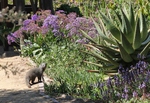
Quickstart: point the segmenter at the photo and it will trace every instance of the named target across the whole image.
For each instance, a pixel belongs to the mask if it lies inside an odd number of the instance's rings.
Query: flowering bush
[[[56,14],[57,15],[52,15],[49,10],[45,10],[47,11],[40,11],[35,14],[31,16],[31,19],[28,19],[24,20],[21,28],[13,33],[12,33],[7,37],[9,45],[10,44],[12,43],[10,42],[14,42],[24,34],[28,34],[36,36],[37,33],[42,34],[47,34],[51,30],[55,37],[56,36],[62,36],[69,37],[73,38],[76,35],[77,38],[75,39],[78,39],[77,42],[84,43],[85,43],[86,39],[82,37],[80,30],[84,30],[84,31],[88,32],[89,36],[94,37],[96,36],[97,32],[91,19],[82,17],[77,17],[76,13],[71,13],[67,15],[61,10],[57,11]]]

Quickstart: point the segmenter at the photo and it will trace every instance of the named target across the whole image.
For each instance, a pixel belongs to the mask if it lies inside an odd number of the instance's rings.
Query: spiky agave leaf
[[[140,28],[141,38],[142,42],[147,38],[148,34],[147,32],[148,30],[146,23],[145,17],[142,13],[141,11],[140,16]]]
[[[132,46],[132,45],[126,38],[122,32],[121,35],[121,39],[122,45],[127,53],[130,54],[131,54],[135,51]]]
[[[120,42],[120,31],[119,30],[112,21],[113,20],[111,20],[106,16],[102,13],[101,14],[101,15],[105,24],[106,24],[107,28],[113,35],[111,36],[114,36],[117,41]]]
[[[113,72],[115,71],[117,72],[119,65],[119,64],[123,64],[123,66],[128,66],[135,65],[132,63],[136,63],[138,59],[137,56],[139,54],[143,56],[145,56],[146,59],[144,60],[150,60],[150,59],[148,59],[150,55],[150,32],[148,32],[146,21],[146,19],[142,13],[142,11],[139,17],[139,15],[135,15],[132,6],[130,6],[129,15],[122,10],[121,9],[120,14],[118,13],[115,14],[119,17],[118,18],[119,22],[116,22],[114,23],[112,19],[108,18],[107,16],[102,13],[100,13],[102,20],[104,23],[106,28],[103,30],[108,30],[108,32],[102,32],[102,31],[98,23],[93,20],[100,37],[101,36],[106,41],[105,45],[92,42],[92,44],[86,44],[86,46],[91,47],[91,50],[89,52],[95,57],[101,61],[103,66],[102,67],[106,74],[107,73]],[[115,38],[111,38],[109,39],[114,39],[112,40],[108,40],[107,41],[109,35],[103,33],[111,33],[109,34]],[[93,50],[95,46],[96,50],[97,48],[97,51]],[[114,43],[110,43],[113,41],[115,41]],[[87,35],[85,32],[84,35]],[[119,23],[119,24],[115,24],[117,23]],[[90,63],[93,64],[95,63]]]
[[[129,17],[129,21],[133,31],[135,30],[135,16],[134,11],[132,5],[130,6]]]
[[[148,33],[148,35],[145,41],[142,42],[142,45],[145,45],[150,42],[150,31],[149,29],[147,35]]]
[[[140,23],[138,18],[136,25],[135,33],[132,35],[134,35],[133,42],[133,47],[135,50],[139,48],[141,45],[142,40],[141,40],[140,27]]]
[[[149,42],[140,53],[140,55],[147,56],[149,51],[150,51],[150,42]]]
[[[121,10],[122,20],[122,31],[124,35],[131,44],[133,40],[133,34],[132,36],[133,31],[131,25],[131,24],[124,12]]]
[[[112,44],[116,44],[116,42],[112,39],[111,39],[102,32],[101,28],[100,28],[98,23],[96,23],[96,21],[92,18],[94,24],[100,36],[101,37],[107,42],[111,43]]]

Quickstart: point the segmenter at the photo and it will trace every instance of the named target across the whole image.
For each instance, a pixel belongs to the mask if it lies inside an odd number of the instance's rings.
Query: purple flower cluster
[[[57,36],[59,35],[59,27],[58,20],[58,16],[54,15],[49,15],[44,21],[42,26],[43,30],[42,28],[42,34],[43,34],[48,32],[48,30],[52,29],[52,31],[56,37]]]
[[[8,35],[8,39],[9,43],[13,42],[16,40],[12,38],[11,39],[11,35],[22,35],[22,33],[29,34],[36,34],[38,33],[45,34],[49,33],[49,31],[53,33],[56,36],[61,36],[65,34],[65,37],[69,37],[70,38],[78,43],[87,43],[88,41],[87,39],[82,36],[82,34],[81,30],[85,31],[90,37],[95,38],[97,34],[97,31],[92,20],[88,18],[82,17],[77,17],[76,13],[71,13],[67,15],[61,10],[56,12],[56,14],[54,15],[50,14],[50,12],[49,10],[45,10],[45,11],[38,12],[30,17],[32,18],[30,19],[24,20],[22,26],[18,29],[20,30],[15,31],[15,32]],[[16,38],[20,38],[20,36],[15,36]],[[16,34],[17,33],[19,34]]]
[[[150,88],[149,86],[150,84],[150,72],[148,66],[149,64],[143,60],[139,60],[135,65],[130,67],[131,68],[126,68],[121,65],[120,66],[118,72],[119,70],[119,75],[116,75],[110,78],[105,81],[101,82],[97,82],[99,83],[93,88],[99,88],[101,96],[102,94],[101,99],[103,99],[102,97],[107,97],[108,101],[111,97],[111,101],[113,99],[119,98],[117,99],[125,99],[127,100],[133,97],[133,98],[137,98],[140,95],[145,95]],[[103,84],[103,86],[100,85]]]
[[[38,19],[38,15],[36,14],[34,14],[31,18],[31,20],[36,21]]]
[[[30,19],[28,19],[24,21],[22,26],[21,29],[23,32],[33,34],[39,31],[40,30],[40,26],[39,28],[38,24],[36,24],[34,20]]]
[[[16,42],[17,39],[20,38],[21,34],[22,36],[22,30],[20,29],[18,30],[13,33],[12,33],[7,36],[8,44],[11,44],[12,42]]]
[[[89,36],[93,38],[96,37],[97,33],[97,31],[92,20],[88,18],[82,17],[77,17],[75,18],[76,15],[75,15],[71,14],[73,15],[68,15],[70,19],[68,20],[71,22],[66,25],[66,30],[70,31],[68,33],[68,35],[69,37],[74,36],[74,35],[79,37],[79,38],[76,42],[82,43],[86,43],[87,42],[87,38],[86,40],[82,35],[82,34],[81,30],[85,31]]]
[[[42,26],[43,22],[43,20],[45,20],[48,15],[47,13],[49,13],[50,16],[50,11],[48,10],[44,11],[39,13],[38,11],[37,14],[32,15],[31,18],[32,19],[27,19],[23,21],[22,25],[18,30],[13,33],[9,34],[7,38],[9,44],[13,43],[11,42],[16,42],[17,39],[21,37],[22,34],[23,36],[23,32],[25,34],[35,34],[39,33],[43,30],[44,30]],[[44,29],[48,29],[50,28],[46,28]]]

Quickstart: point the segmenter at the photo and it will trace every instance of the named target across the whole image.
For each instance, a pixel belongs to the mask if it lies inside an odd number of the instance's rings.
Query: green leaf
[[[106,66],[102,67],[104,68],[104,73],[108,74],[111,73],[117,73],[118,72],[118,68],[117,70],[118,66],[114,65],[108,65],[110,66]]]
[[[122,31],[124,35],[131,44],[133,42],[133,38],[134,34],[133,36],[133,31],[130,23],[127,17],[123,11],[121,9],[122,21]]]
[[[37,49],[33,51],[33,55],[37,60],[41,55],[42,57],[43,51],[43,49],[41,48],[39,49]]]
[[[142,42],[146,39],[148,35],[147,30],[148,32],[147,24],[145,18],[145,17],[141,12],[140,17],[140,29]]]
[[[140,55],[141,55],[144,56],[142,55],[147,56],[148,53],[150,49],[150,41],[141,52]]]
[[[99,64],[87,61],[83,61],[86,63],[95,65],[99,67],[103,67],[103,65],[101,64]]]
[[[110,57],[109,54],[106,53],[102,51],[105,56],[109,61],[111,64],[115,66],[119,66],[119,65],[115,60],[114,62],[113,58]]]
[[[115,54],[120,54],[118,53],[120,52],[110,47],[108,47],[100,45],[95,45],[94,43],[94,46],[100,50],[105,52],[111,56],[115,58],[115,56],[118,56]]]
[[[134,16],[134,11],[131,4],[130,3],[130,8],[129,17],[129,21],[133,31],[135,30],[135,16],[134,18],[135,14]]]
[[[134,51],[134,50],[132,46],[123,34],[121,36],[122,45],[124,49],[125,49],[128,54],[132,54]]]
[[[112,44],[116,44],[114,43],[116,42],[104,35],[99,26],[95,21],[92,17],[92,19],[94,24],[96,28],[96,29],[98,32],[100,36],[101,37],[108,42]]]
[[[134,35],[133,42],[133,46],[134,50],[138,49],[141,45],[141,38],[140,29],[139,24],[140,26],[139,22],[140,24],[139,18],[137,21],[135,34]]]
[[[115,26],[113,22],[102,13],[101,14],[101,15],[103,19],[104,23],[105,23],[107,28],[118,42],[120,42],[120,32],[116,26]]]
[[[99,54],[92,50],[90,50],[90,52],[85,51],[81,51],[92,56],[103,62],[109,63],[111,62],[107,61],[109,60]]]
[[[98,44],[94,41],[95,40],[91,38],[85,31],[81,30],[83,36],[84,36],[92,42]]]
[[[115,11],[116,12],[114,12],[120,23],[122,23],[122,19],[120,14]]]
[[[150,42],[150,33],[149,31],[147,39],[143,42],[142,41],[142,45],[144,45]]]
[[[123,60],[128,63],[133,61],[132,57],[128,54],[122,46],[122,45],[118,43],[119,51],[120,49],[120,54]]]

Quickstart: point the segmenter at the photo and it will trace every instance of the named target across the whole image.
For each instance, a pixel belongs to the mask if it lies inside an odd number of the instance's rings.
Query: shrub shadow
[[[54,103],[49,99],[47,99],[42,96],[37,92],[39,91],[31,90],[21,90],[17,91],[11,90],[0,90],[0,103]]]

